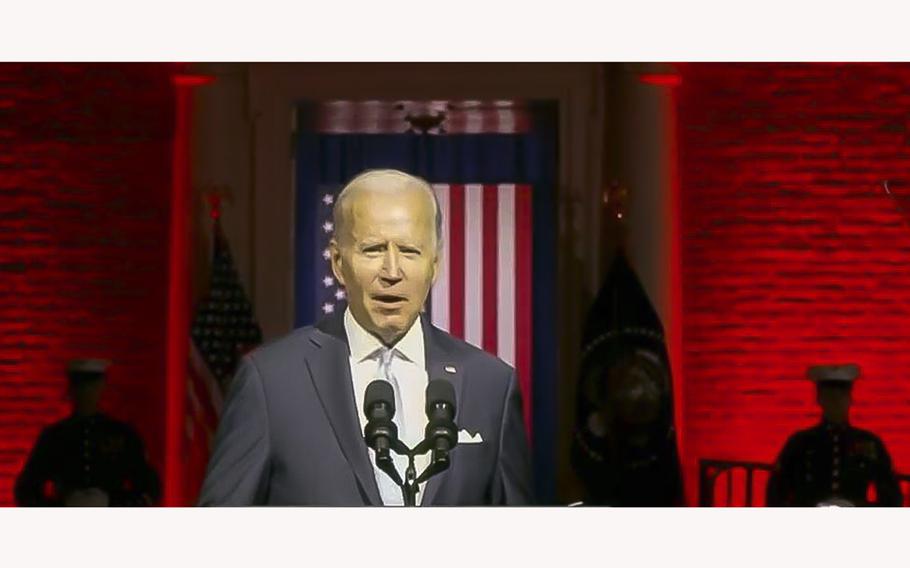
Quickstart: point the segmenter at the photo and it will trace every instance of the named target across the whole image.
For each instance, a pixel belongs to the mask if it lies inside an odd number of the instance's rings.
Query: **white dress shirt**
[[[396,408],[395,421],[399,426],[399,438],[409,447],[413,448],[423,440],[427,420],[425,412],[425,390],[428,383],[425,360],[425,349],[422,328],[418,317],[407,332],[392,348],[391,371],[400,389],[396,396],[401,402],[401,408]],[[347,307],[344,316],[344,324],[350,350],[350,365],[357,411],[362,432],[367,422],[363,407],[366,388],[373,380],[385,378],[381,364],[384,345],[359,324]],[[383,504],[403,506],[403,496],[400,489],[388,476],[375,466],[375,452],[369,448],[370,459]],[[403,480],[408,464],[408,459],[393,452],[394,463]],[[418,477],[429,463],[430,454],[415,457],[415,466]],[[425,483],[421,483],[416,500],[417,505],[421,504]]]

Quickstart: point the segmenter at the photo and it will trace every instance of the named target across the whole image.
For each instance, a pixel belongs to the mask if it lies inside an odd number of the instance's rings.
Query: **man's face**
[[[847,420],[851,403],[851,391],[848,387],[838,386],[819,385],[818,389],[817,398],[819,405],[821,406],[824,418],[830,422],[835,423],[843,423]]]
[[[350,195],[346,220],[346,234],[340,234],[331,242],[332,268],[336,279],[344,286],[352,314],[360,325],[387,345],[392,345],[408,330],[418,316],[436,276],[438,262],[435,239],[435,214],[432,198],[420,189],[399,187],[375,187],[378,183],[397,183],[380,179],[372,181],[373,187],[359,188]]]
[[[74,410],[79,414],[90,415],[97,411],[102,393],[105,385],[104,379],[95,379],[85,380],[77,384],[70,387],[70,396],[73,402]]]

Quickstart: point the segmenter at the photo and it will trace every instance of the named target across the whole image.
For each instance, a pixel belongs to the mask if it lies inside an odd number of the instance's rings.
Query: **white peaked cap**
[[[70,361],[67,367],[67,372],[73,374],[75,373],[84,374],[103,374],[110,364],[110,360],[100,359],[75,359]]]
[[[852,383],[860,374],[860,369],[859,365],[851,363],[852,364],[828,365],[820,365],[810,366],[807,371],[807,378],[815,382],[831,382]]]

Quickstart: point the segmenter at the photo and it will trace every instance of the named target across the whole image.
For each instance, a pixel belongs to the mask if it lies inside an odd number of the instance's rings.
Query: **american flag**
[[[186,422],[187,496],[194,502],[203,480],[214,434],[221,413],[222,397],[242,355],[262,342],[261,330],[253,315],[251,304],[243,288],[218,217],[217,208],[212,215],[215,219],[213,232],[214,250],[209,294],[198,304],[191,331],[190,366],[187,383],[188,404]]]
[[[439,274],[430,294],[427,310],[434,325],[498,357],[516,369],[523,398],[526,427],[530,437],[532,391],[531,387],[532,345],[532,188],[527,184],[433,184],[443,218],[443,243]],[[318,313],[326,315],[346,309],[344,290],[332,275],[328,245],[333,232],[332,211],[338,187],[320,190],[319,266],[324,268],[318,275],[321,281],[317,288]]]

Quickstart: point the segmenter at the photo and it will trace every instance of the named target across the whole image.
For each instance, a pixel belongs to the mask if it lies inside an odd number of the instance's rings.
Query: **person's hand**
[[[65,497],[64,505],[70,507],[105,507],[109,506],[109,497],[107,493],[100,489],[96,488],[91,488],[87,489],[79,490],[70,493]]]

